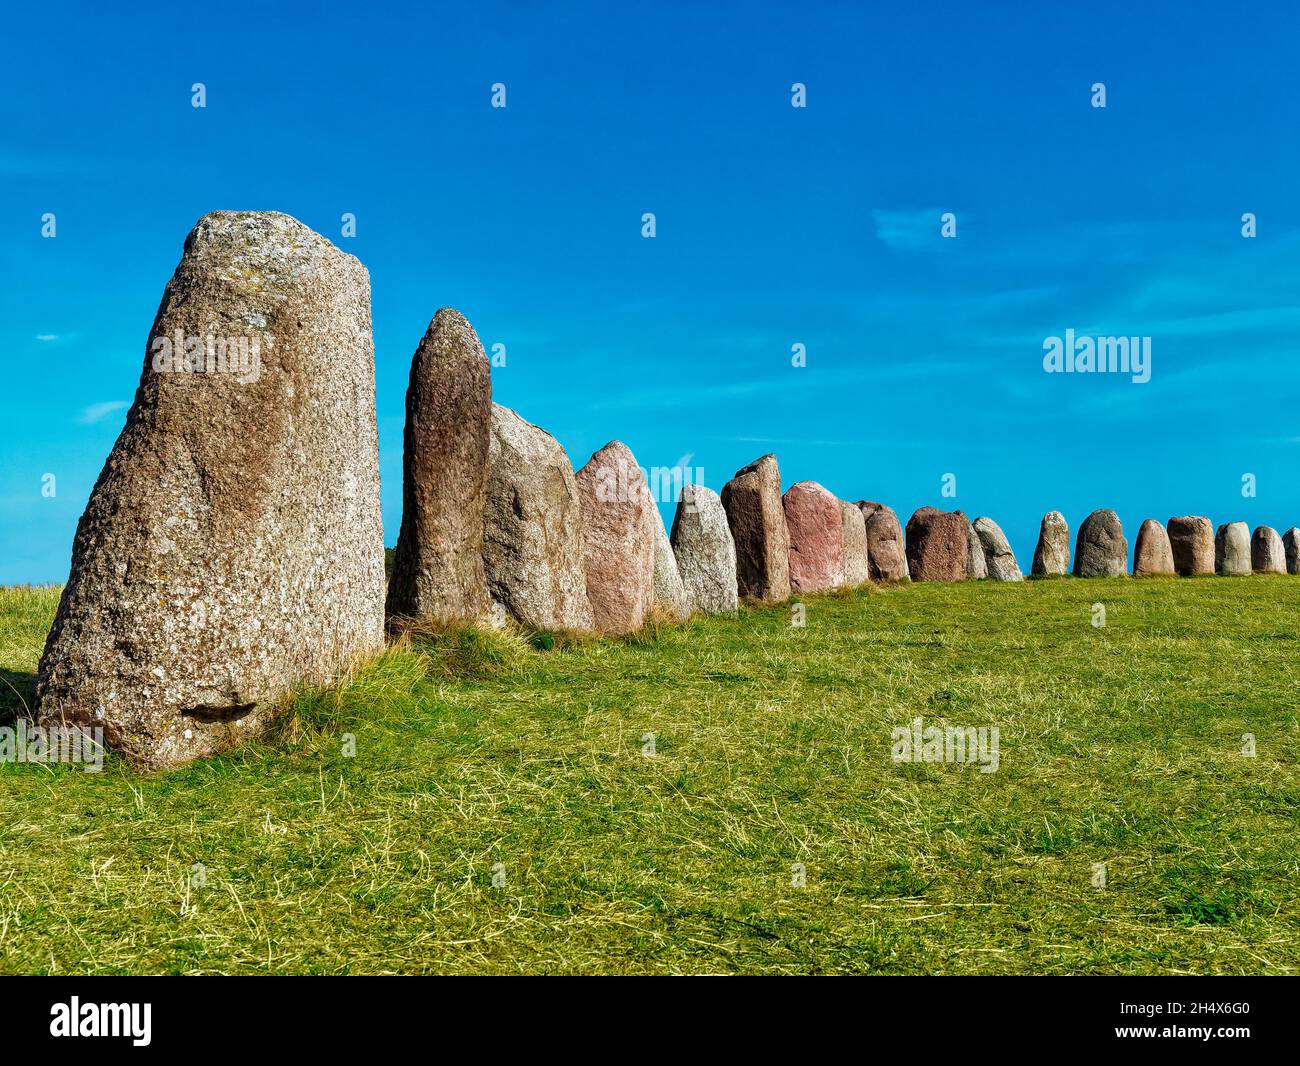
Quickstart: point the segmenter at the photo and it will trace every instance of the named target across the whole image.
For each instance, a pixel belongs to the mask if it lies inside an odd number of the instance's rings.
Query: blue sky
[[[760,453],[776,451],[786,483],[814,478],[844,498],[887,501],[904,517],[926,503],[998,519],[1027,570],[1042,513],[1059,508],[1073,527],[1095,506],[1117,509],[1132,542],[1142,518],[1188,513],[1286,528],[1299,523],[1300,137],[1293,50],[1300,18],[1286,6],[1136,5],[725,5],[647,4],[284,5],[142,6],[130,17],[103,6],[47,4],[7,12],[0,50],[0,344],[7,386],[0,458],[0,584],[65,580],[74,525],[125,417],[159,299],[192,224],[210,209],[280,210],[294,215],[363,260],[372,275],[385,536],[393,544],[400,519],[401,425],[408,360],[436,308],[450,304],[468,315],[486,345],[506,344],[507,366],[494,371],[494,397],[558,436],[577,467],[610,438],[625,440],[645,467],[688,461],[714,489]],[[1140,386],[1119,375],[1047,375],[1042,368],[1044,338],[1076,333],[1152,336],[1152,381]],[[957,215],[957,238],[939,237],[941,213]],[[507,108],[490,108],[492,83],[507,85]],[[790,107],[792,83],[807,84],[807,108]],[[1242,213],[1257,214],[1258,237],[1241,237]],[[356,238],[339,236],[343,212],[357,215]],[[43,213],[57,214],[57,238],[41,238]],[[1106,83],[1107,108],[1091,107],[1092,83]],[[191,107],[192,83],[207,85],[207,108]],[[943,474],[956,474],[957,498],[939,496]],[[641,238],[642,213],[656,214],[657,236]],[[806,345],[807,367],[790,366],[794,343]],[[1256,475],[1257,496],[1242,497],[1244,473]],[[57,476],[57,496],[42,496],[44,474]]]

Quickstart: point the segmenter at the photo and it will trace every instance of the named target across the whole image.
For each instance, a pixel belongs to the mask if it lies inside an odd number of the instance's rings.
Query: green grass
[[[788,607],[656,628],[622,642],[461,633],[402,643],[333,691],[299,694],[271,736],[239,753],[157,776],[139,776],[112,760],[98,776],[67,768],[0,765],[0,972],[982,973],[1294,973],[1300,971],[1300,731],[1297,727],[1300,582],[1283,576],[1239,579],[1070,581],[882,588],[807,600],[807,627],[791,628]],[[918,716],[930,723],[1000,728],[1001,770],[983,775],[972,765],[892,763],[889,730]],[[0,662],[11,712],[29,693],[56,591],[0,589]],[[1106,627],[1091,625],[1093,602],[1106,604]],[[792,864],[805,864],[806,887],[792,887]],[[1256,735],[1257,756],[1242,756],[1243,733]],[[1093,887],[1096,863],[1106,864],[1106,888]],[[203,864],[204,885],[189,884],[194,863]],[[654,733],[656,754],[642,754],[644,734]],[[355,735],[355,757],[343,754],[344,734]]]

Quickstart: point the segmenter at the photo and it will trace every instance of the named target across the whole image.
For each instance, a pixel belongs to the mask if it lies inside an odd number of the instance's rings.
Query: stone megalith
[[[964,513],[959,511],[967,520],[968,526],[967,549],[967,570],[966,577],[970,580],[983,580],[989,577],[988,567],[980,540],[973,523]]]
[[[1239,576],[1251,574],[1251,555],[1249,530],[1245,522],[1234,522],[1220,525],[1215,535],[1215,572],[1221,576]]]
[[[829,590],[839,586],[843,582],[844,565],[843,521],[837,498],[820,484],[812,481],[801,481],[791,486],[785,493],[782,499],[790,545],[789,566],[790,583],[793,591],[806,594]]]
[[[947,512],[928,506],[918,509],[910,518],[906,528],[906,552],[909,572],[912,581],[951,581],[966,580],[970,565],[969,541],[971,525],[966,515],[959,511]]]
[[[857,505],[841,500],[839,504],[841,513],[844,550],[844,562],[843,585],[847,587],[857,587],[869,581],[869,555],[866,530],[865,517]]]
[[[857,505],[863,514],[867,533],[868,567],[871,580],[882,581],[899,581],[908,579],[909,575],[902,528],[896,513],[888,506],[872,501],[858,501]]]
[[[671,542],[690,609],[713,614],[735,612],[738,607],[735,546],[725,511],[717,494],[702,485],[686,484],[682,488],[671,531]]]
[[[428,618],[438,621],[470,621],[488,617],[489,603],[483,559],[484,515],[492,409],[489,362],[474,329],[462,315],[449,307],[437,311],[414,355],[407,389],[403,473],[403,511],[387,595],[387,615]]]
[[[1074,576],[1083,578],[1122,576],[1127,574],[1128,543],[1124,535],[1120,520],[1114,510],[1098,509],[1089,514],[1079,528],[1075,547]]]
[[[1300,528],[1292,527],[1283,536],[1283,542],[1288,574],[1300,574]]]
[[[789,568],[789,538],[782,498],[778,463],[774,455],[768,454],[738,471],[724,487],[720,498],[726,512],[736,551],[738,591],[741,597],[762,602],[779,602],[788,598],[791,591]]]
[[[1251,541],[1251,567],[1257,573],[1287,573],[1285,551],[1280,535],[1270,527],[1261,525],[1255,529]]]
[[[1023,581],[1023,575],[1017,564],[1013,552],[1005,535],[996,522],[989,517],[980,517],[975,520],[973,527],[985,560],[987,575],[990,579],[997,581]]]
[[[1175,569],[1180,575],[1189,576],[1215,573],[1215,538],[1214,529],[1209,519],[1201,516],[1178,516],[1168,519],[1167,528]]]
[[[326,683],[354,659],[383,647],[384,566],[368,273],[360,263],[287,214],[222,211],[206,215],[193,228],[155,319],[135,400],[77,527],[70,573],[41,662],[37,690],[39,720],[47,726],[103,727],[105,741],[138,767],[159,770],[222,750],[260,730],[277,700],[298,682]]]
[[[1176,573],[1170,540],[1165,527],[1153,519],[1147,519],[1142,523],[1137,538],[1134,553],[1134,566],[1133,573],[1135,577],[1161,576],[1172,575]]]
[[[551,435],[505,407],[493,403],[484,519],[483,554],[488,591],[492,601],[523,626],[541,630],[588,631],[594,627],[588,598],[581,503],[573,468],[562,446]]]
[[[621,636],[640,628],[653,601],[655,550],[650,511],[655,507],[643,473],[629,448],[615,439],[597,451],[575,477],[582,506],[587,588],[596,630]]]
[[[684,621],[690,616],[691,611],[677,562],[658,507],[652,506],[649,517],[654,541],[654,557],[652,603],[655,612],[677,621]]]
[[[1032,575],[1036,577],[1064,576],[1070,572],[1069,526],[1063,515],[1057,511],[1051,511],[1044,515],[1040,527],[1040,532],[1035,551],[1031,568]]]

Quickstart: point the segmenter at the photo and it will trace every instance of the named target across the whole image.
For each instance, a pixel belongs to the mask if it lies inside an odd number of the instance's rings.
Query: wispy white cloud
[[[81,413],[79,420],[80,424],[96,424],[114,413],[125,410],[130,406],[129,401],[118,400],[96,403],[88,406]]]
[[[931,247],[937,248],[941,239],[940,232],[942,208],[930,208],[917,210],[897,211],[874,208],[871,213],[874,224],[876,238],[889,247],[899,251],[915,251]]]

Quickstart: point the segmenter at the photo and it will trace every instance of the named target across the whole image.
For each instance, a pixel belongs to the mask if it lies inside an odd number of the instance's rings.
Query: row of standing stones
[[[768,454],[737,472],[719,495],[698,484],[684,484],[669,533],[630,449],[613,440],[576,472],[555,437],[492,401],[489,362],[471,324],[450,308],[437,312],[413,357],[406,399],[402,519],[390,577],[384,575],[369,277],[362,264],[292,218],[278,213],[215,212],[198,221],[166,290],[150,336],[259,334],[262,371],[251,380],[222,373],[159,373],[148,355],[132,407],[77,527],[70,572],[39,668],[36,712],[42,724],[102,728],[105,741],[141,769],[163,769],[232,747],[264,727],[278,701],[297,684],[329,682],[356,660],[383,648],[386,630],[405,621],[516,623],[537,630],[626,634],[649,618],[735,612],[741,599],[763,603],[874,581],[1022,580],[1007,539],[993,520],[922,507],[903,529],[891,508],[868,500],[849,504],[811,480],[783,489],[776,457]],[[1212,531],[1205,518],[1173,518],[1166,529],[1148,520],[1139,533],[1134,574],[1300,570],[1300,531],[1257,530],[1252,544],[1241,522]],[[1128,547],[1114,511],[1095,511],[1079,529],[1073,573],[1086,577],[1125,573]],[[1032,573],[1062,575],[1069,569],[1068,526],[1054,511],[1044,517]]]

